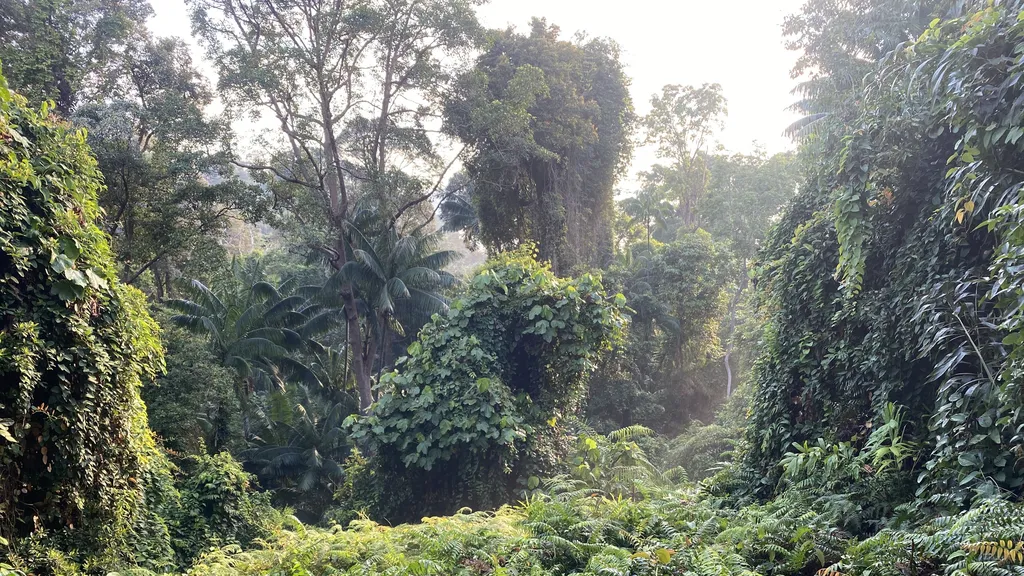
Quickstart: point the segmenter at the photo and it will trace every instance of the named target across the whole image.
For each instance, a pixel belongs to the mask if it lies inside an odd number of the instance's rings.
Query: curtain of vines
[[[568,273],[574,266],[604,266],[611,260],[615,178],[628,162],[633,112],[626,78],[614,43],[601,39],[559,41],[559,29],[535,18],[530,36],[522,36],[509,30],[492,32],[489,46],[472,70],[464,75],[446,107],[446,128],[474,149],[465,166],[474,183],[470,193],[481,222],[481,240],[493,251],[513,248],[529,240],[537,244],[542,259],[550,262],[556,273]]]
[[[885,402],[894,401],[910,407],[910,431],[926,444],[920,493],[953,487],[1021,490],[1021,426],[1020,357],[1024,240],[1020,227],[1024,121],[1021,52],[1021,1],[968,4],[955,18],[935,19],[916,42],[900,45],[878,64],[863,86],[857,116],[831,119],[805,147],[811,175],[770,236],[760,262],[760,295],[771,316],[757,370],[757,396],[748,433],[748,461],[771,481],[774,465],[793,441],[823,437],[844,440],[866,437]]]

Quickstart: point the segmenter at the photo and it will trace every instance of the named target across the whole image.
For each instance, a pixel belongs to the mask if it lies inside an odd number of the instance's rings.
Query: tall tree
[[[217,66],[220,90],[232,110],[271,118],[277,127],[265,145],[274,153],[254,162],[238,162],[262,174],[263,180],[277,192],[280,204],[296,218],[310,243],[326,254],[333,268],[340,271],[351,258],[352,250],[347,232],[358,199],[366,199],[393,226],[402,226],[434,196],[454,159],[443,161],[429,135],[427,124],[436,113],[436,93],[445,85],[451,63],[475,42],[478,27],[473,9],[474,0],[370,0],[352,3],[311,0],[188,0],[195,28]],[[347,323],[347,337],[350,350],[363,350],[366,338],[355,288],[347,280],[339,286]],[[372,362],[359,353],[351,355],[363,411],[372,403]]]
[[[714,131],[722,127],[722,118],[726,113],[726,101],[718,84],[706,84],[699,87],[672,85],[663,86],[662,95],[654,95],[651,99],[652,110],[643,120],[647,144],[656,144],[658,156],[669,161],[669,165],[655,165],[644,177],[650,184],[662,188],[667,196],[676,202],[676,210],[683,226],[690,231],[699,226],[698,215],[700,202],[707,194],[708,157]]]
[[[0,0],[0,57],[11,85],[36,105],[45,100],[53,100],[59,112],[66,116],[72,112],[77,104],[97,94],[104,85],[110,68],[117,65],[121,58],[135,49],[136,34],[153,11],[146,0]]]
[[[555,273],[566,273],[576,266],[606,265],[612,258],[613,185],[629,160],[633,114],[627,78],[619,61],[619,48],[609,40],[578,37],[572,42],[559,39],[559,28],[534,18],[529,37],[510,30],[491,32],[487,50],[480,56],[473,70],[463,75],[446,109],[445,128],[472,148],[472,155],[466,160],[466,170],[472,180],[471,194],[479,216],[482,242],[491,250],[505,250],[531,240],[537,244],[541,258],[550,262]]]
[[[89,130],[89,143],[96,155],[107,186],[99,199],[105,213],[105,231],[111,235],[122,279],[135,284],[149,271],[159,299],[171,288],[171,278],[179,273],[200,274],[203,263],[225,261],[217,237],[233,219],[258,220],[269,206],[269,197],[260,187],[241,181],[228,161],[224,146],[232,131],[225,120],[210,117],[205,111],[214,97],[204,77],[194,68],[187,46],[178,39],[152,39],[142,35],[133,50],[110,73],[106,98],[97,103],[82,103],[71,120]]]
[[[802,137],[827,126],[819,122],[832,114],[847,122],[855,117],[859,108],[858,102],[864,84],[875,63],[898,46],[918,38],[934,18],[948,14],[961,2],[954,0],[854,0],[839,2],[832,0],[807,0],[800,11],[785,18],[783,33],[788,39],[787,48],[798,52],[799,56],[791,72],[792,77],[801,81],[793,91],[801,97],[791,108],[805,115],[786,130],[794,137]]]

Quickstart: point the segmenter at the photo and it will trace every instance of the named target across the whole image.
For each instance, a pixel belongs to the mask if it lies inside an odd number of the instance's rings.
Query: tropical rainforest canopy
[[[612,38],[566,37],[555,23],[536,17],[525,32],[482,27],[474,0],[185,0],[193,24],[189,39],[155,37],[146,0],[0,0],[0,574],[315,574],[809,576],[1022,576],[1024,564],[1024,0],[808,0],[784,21],[783,38],[796,54],[793,153],[729,152],[716,144],[730,96],[718,84],[666,85],[637,114],[620,48]],[[630,172],[636,147],[653,151],[652,165]],[[258,119],[264,131],[242,138],[241,120]]]

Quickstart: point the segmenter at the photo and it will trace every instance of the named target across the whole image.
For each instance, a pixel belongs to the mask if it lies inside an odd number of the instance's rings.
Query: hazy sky
[[[626,69],[632,80],[632,93],[637,111],[642,114],[648,110],[650,96],[666,84],[696,84],[715,82],[721,84],[728,103],[729,114],[719,140],[730,151],[749,152],[757,140],[769,153],[792,149],[790,141],[782,135],[783,129],[797,117],[784,109],[795,99],[789,92],[794,84],[788,74],[796,55],[784,48],[781,27],[784,16],[798,10],[803,0],[628,0],[492,0],[477,11],[484,26],[502,28],[512,24],[525,30],[532,16],[542,16],[561,28],[566,39],[580,29],[592,36],[610,37],[620,44]],[[150,0],[157,14],[150,24],[158,36],[189,36],[190,27],[183,0]],[[634,171],[645,168],[656,159],[649,150],[638,150],[634,162]]]

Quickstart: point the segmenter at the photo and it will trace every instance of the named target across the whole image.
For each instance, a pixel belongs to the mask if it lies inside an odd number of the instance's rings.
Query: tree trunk
[[[746,264],[745,259],[743,263],[742,276],[735,292],[729,303],[729,323],[726,338],[726,352],[724,358],[724,362],[727,378],[727,389],[726,398],[730,397],[733,389],[733,376],[730,361],[733,350],[733,336],[736,326],[736,312],[741,297],[747,285]]]

